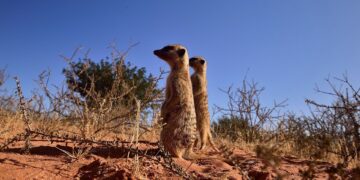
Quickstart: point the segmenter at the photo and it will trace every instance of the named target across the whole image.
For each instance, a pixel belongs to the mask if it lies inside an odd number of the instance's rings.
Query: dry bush
[[[6,76],[5,69],[1,69],[0,72],[0,88],[5,82]]]
[[[140,100],[140,109],[142,115],[141,133],[150,131],[151,127],[148,126],[148,120],[146,116],[151,113],[156,114],[159,106],[159,100],[162,96],[162,91],[157,89],[157,84],[164,74],[162,71],[158,77],[151,76],[149,83],[139,100],[136,92],[137,86],[130,80],[126,76],[126,70],[127,66],[124,66],[126,53],[121,53],[118,51],[113,51],[111,59],[111,73],[114,79],[109,89],[105,91],[97,91],[99,74],[89,74],[87,60],[88,58],[86,53],[81,59],[85,59],[83,66],[79,69],[74,59],[78,56],[79,52],[77,49],[71,57],[64,57],[69,66],[66,69],[66,76],[71,76],[73,80],[72,83],[68,83],[59,87],[54,85],[49,87],[49,83],[50,72],[46,71],[40,74],[38,82],[40,86],[40,91],[35,92],[30,105],[30,111],[33,118],[38,124],[37,128],[45,132],[64,132],[77,134],[84,138],[97,139],[101,139],[114,133],[117,137],[120,134],[126,134],[133,135],[132,130],[135,124],[135,115],[137,110],[136,101]],[[86,86],[77,84],[83,82],[77,81],[85,73],[88,78]]]
[[[307,99],[306,103],[310,105],[311,109],[311,115],[298,117],[294,114],[288,115],[279,127],[278,131],[282,133],[282,140],[291,145],[293,153],[299,155],[316,159],[329,159],[329,157],[335,157],[334,161],[340,162],[339,166],[346,167],[348,166],[350,162],[356,162],[359,160],[360,146],[360,117],[359,111],[360,101],[359,88],[356,88],[351,84],[346,76],[342,78],[334,78],[334,79],[338,85],[336,87],[334,81],[327,79],[327,82],[330,87],[330,91],[323,91],[317,88],[317,92],[328,95],[334,98],[333,102],[329,105],[319,103],[315,101]]]
[[[23,131],[23,124],[21,120],[21,115],[18,113],[11,112],[2,110],[0,110],[0,139],[3,140],[7,139],[17,134],[18,133]]]
[[[228,97],[227,107],[222,107],[216,106],[215,109],[222,115],[214,125],[215,132],[222,136],[230,139],[233,141],[243,140],[247,143],[252,143],[268,141],[272,133],[272,131],[277,125],[278,121],[281,116],[280,111],[285,105],[285,101],[278,103],[274,102],[273,107],[266,107],[261,104],[260,97],[261,94],[264,90],[264,88],[259,88],[257,83],[247,81],[245,77],[242,84],[242,87],[237,88],[229,87],[226,91],[222,90]]]
[[[3,70],[0,70],[0,138],[3,139],[9,138],[17,133],[22,130],[22,123],[20,120],[20,114],[16,112],[17,108],[17,101],[14,95],[9,95],[8,90],[2,87],[2,86],[5,82],[8,76],[6,73],[5,69],[1,69]]]
[[[342,164],[346,167],[351,160],[360,160],[360,93],[360,88],[356,88],[351,84],[346,76],[341,77],[343,78],[335,78],[336,82],[340,82],[340,86],[335,86],[333,82],[329,79],[326,80],[331,88],[331,91],[324,91],[317,89],[318,92],[332,96],[334,100],[333,104],[327,105],[318,103],[312,100],[306,100],[307,103],[311,105],[314,109],[311,117],[304,120],[306,133],[308,137],[312,137],[314,141],[313,144],[322,149],[323,153],[329,153],[334,154],[342,159]]]
[[[8,90],[5,88],[3,88],[3,86],[8,78],[7,78],[8,76],[5,69],[1,69],[0,72],[0,111],[15,112],[16,110],[17,102],[14,96],[14,94],[10,94],[9,96]]]
[[[40,74],[38,79],[39,89],[34,90],[31,97],[16,98],[15,96],[7,96],[7,92],[1,88],[0,95],[0,137],[6,139],[4,135],[8,132],[14,132],[12,127],[23,127],[15,133],[20,133],[24,132],[24,124],[21,120],[24,113],[18,110],[23,109],[31,124],[31,129],[47,134],[62,134],[75,135],[82,138],[93,139],[129,140],[134,141],[140,138],[145,134],[152,138],[148,140],[158,141],[158,134],[161,126],[157,124],[159,116],[160,103],[163,97],[163,90],[158,88],[158,83],[165,73],[162,70],[158,76],[147,76],[142,68],[136,76],[129,76],[136,69],[132,68],[126,63],[125,59],[128,52],[122,53],[114,48],[110,58],[106,58],[110,63],[111,77],[113,80],[109,89],[101,92],[96,90],[96,86],[98,82],[98,74],[90,74],[86,61],[81,69],[75,69],[77,62],[73,59],[81,59],[85,60],[89,59],[86,53],[82,55],[78,48],[71,57],[64,57],[68,65],[66,68],[67,74],[72,76],[76,79],[84,73],[90,78],[80,94],[77,82],[58,85],[49,84],[51,75],[50,71],[45,71]],[[141,111],[137,126],[140,130],[136,133],[137,129],[135,128],[137,111]],[[6,78],[5,71],[1,71],[0,76]],[[19,80],[17,93],[21,87]],[[139,109],[135,102],[140,102]],[[139,89],[141,89],[141,96],[139,96]]]
[[[137,146],[141,138],[147,141],[158,141],[160,127],[159,120],[160,103],[163,97],[163,90],[158,88],[158,83],[165,73],[161,70],[158,76],[147,75],[144,68],[138,70],[126,63],[125,59],[127,52],[122,53],[114,48],[110,58],[107,58],[112,82],[105,91],[99,91],[99,78],[102,74],[93,73],[88,64],[88,58],[86,54],[79,58],[84,62],[80,69],[74,59],[79,57],[81,53],[77,49],[70,58],[64,57],[68,65],[66,69],[66,75],[70,75],[75,81],[60,85],[49,85],[51,75],[50,71],[45,71],[40,74],[37,82],[40,88],[33,91],[30,97],[23,97],[20,80],[15,78],[17,86],[16,91],[16,96],[7,96],[6,91],[1,89],[0,100],[0,150],[6,149],[10,145],[25,138],[24,152],[30,152],[32,138],[39,136],[48,139],[50,144],[55,139],[65,139],[73,142],[73,152],[55,147],[66,154],[71,161],[83,157],[91,151],[94,142],[106,146],[108,142],[116,143],[116,147],[121,142],[130,143],[129,147]],[[88,78],[84,86],[78,84],[77,78],[84,75]],[[139,167],[140,161],[136,160],[134,166],[137,171],[142,171]],[[134,150],[136,157],[140,156]]]
[[[253,146],[255,151],[259,150],[259,145],[264,149],[269,146],[277,155],[284,154],[295,155],[307,158],[329,160],[338,163],[337,168],[341,169],[349,166],[354,167],[358,167],[360,148],[360,93],[360,88],[356,88],[351,84],[346,76],[332,80],[326,79],[330,87],[330,91],[323,91],[317,88],[317,92],[333,97],[334,101],[331,105],[322,104],[312,100],[305,100],[311,106],[311,114],[299,116],[293,113],[280,114],[279,111],[284,106],[284,102],[277,104],[275,102],[273,107],[263,107],[260,100],[260,96],[264,88],[259,88],[256,83],[244,80],[242,87],[235,89],[231,87],[228,90],[224,91],[228,97],[227,107],[214,107],[221,115],[217,122],[213,123],[215,132],[221,137],[237,143],[245,142],[247,147]],[[269,151],[259,153],[263,159],[268,159],[268,155],[273,155]]]

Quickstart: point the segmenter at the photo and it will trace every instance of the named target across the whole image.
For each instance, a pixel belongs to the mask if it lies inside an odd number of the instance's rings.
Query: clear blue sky
[[[34,81],[42,70],[52,69],[52,83],[59,84],[64,80],[61,71],[66,65],[59,55],[70,55],[76,47],[82,46],[93,49],[89,56],[97,60],[109,55],[108,45],[115,41],[121,49],[125,50],[128,46],[136,42],[141,43],[131,50],[128,60],[137,66],[144,67],[151,73],[158,74],[160,68],[168,69],[167,65],[152,54],[153,50],[170,43],[181,43],[188,48],[190,55],[203,55],[208,61],[208,84],[210,105],[216,104],[225,105],[226,96],[219,91],[231,85],[238,86],[248,70],[248,77],[258,82],[266,88],[263,97],[264,104],[269,104],[274,100],[288,99],[288,110],[298,112],[307,111],[303,98],[313,98],[323,102],[328,102],[327,97],[316,94],[314,90],[316,84],[325,89],[324,79],[329,75],[340,76],[346,71],[350,79],[359,88],[360,81],[360,1],[356,0],[341,1],[337,0],[243,0],[211,1],[207,0],[185,1],[145,0],[141,1],[129,0],[110,0],[104,1],[72,0],[54,1],[36,0],[32,1],[0,0],[0,67],[6,67],[11,76],[19,76],[23,83],[25,94],[29,95],[36,85]],[[5,86],[10,89],[15,86],[11,78]]]

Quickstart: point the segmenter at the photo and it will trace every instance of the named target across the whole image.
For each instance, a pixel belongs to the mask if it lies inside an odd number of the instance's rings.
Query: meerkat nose
[[[156,55],[160,54],[159,53],[159,50],[155,50],[152,52]]]

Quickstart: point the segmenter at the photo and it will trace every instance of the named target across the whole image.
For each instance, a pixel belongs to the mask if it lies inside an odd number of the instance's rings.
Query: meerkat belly
[[[168,123],[164,125],[163,132],[166,134],[165,139],[170,138],[176,142],[181,143],[180,146],[188,146],[187,144],[191,143],[192,139],[195,139],[195,135],[196,127],[196,116],[194,108],[193,97],[191,94],[191,88],[190,84],[181,80],[177,79],[174,83],[175,83],[172,89],[171,95],[168,103],[164,105],[163,109],[165,109],[167,113],[164,113],[164,122]]]

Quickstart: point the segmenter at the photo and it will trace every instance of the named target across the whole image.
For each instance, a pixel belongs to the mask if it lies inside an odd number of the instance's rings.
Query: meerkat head
[[[196,72],[206,72],[207,65],[206,61],[203,57],[197,56],[190,58],[189,63],[189,64],[195,71]]]
[[[173,68],[175,67],[180,68],[186,66],[188,66],[188,55],[187,50],[184,46],[178,45],[167,45],[161,49],[155,50],[154,53],[157,56],[161,59],[165,61]]]

